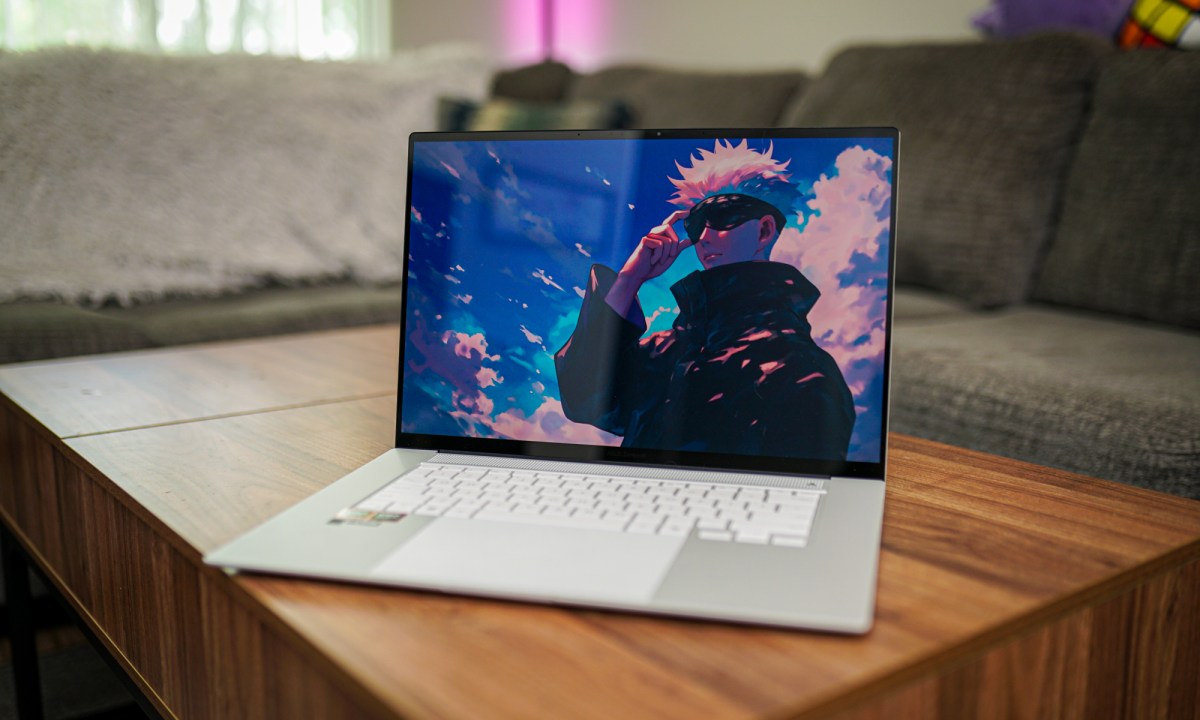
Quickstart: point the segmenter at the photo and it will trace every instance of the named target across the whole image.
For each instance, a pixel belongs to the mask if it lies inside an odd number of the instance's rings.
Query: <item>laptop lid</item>
[[[479,133],[415,133],[410,137],[404,292],[396,446],[406,448],[547,458],[883,479],[885,461],[898,132],[893,128]]]

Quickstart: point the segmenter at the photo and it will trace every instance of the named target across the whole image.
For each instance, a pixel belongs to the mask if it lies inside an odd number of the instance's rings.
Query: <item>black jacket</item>
[[[835,360],[813,342],[807,315],[820,293],[794,266],[771,262],[742,262],[691,273],[671,287],[681,309],[672,329],[643,336],[646,325],[639,307],[631,310],[632,320],[621,317],[604,300],[617,275],[603,265],[594,265],[574,334],[555,356],[564,412],[571,420],[590,424],[623,437],[622,446],[844,460],[855,419],[854,402]]]

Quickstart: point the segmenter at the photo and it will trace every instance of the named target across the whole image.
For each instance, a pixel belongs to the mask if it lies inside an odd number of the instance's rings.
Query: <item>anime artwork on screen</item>
[[[893,146],[888,138],[802,138],[761,141],[733,138],[725,140],[524,140],[416,143],[412,192],[402,429],[412,433],[864,462],[880,460]]]

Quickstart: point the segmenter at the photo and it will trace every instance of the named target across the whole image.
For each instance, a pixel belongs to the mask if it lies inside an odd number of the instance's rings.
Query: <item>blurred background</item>
[[[920,39],[959,39],[972,36],[971,17],[983,8],[984,0],[922,0],[900,3],[883,0],[804,1],[786,0],[693,0],[689,2],[659,0],[379,0],[0,0],[0,46],[22,50],[49,45],[97,45],[176,53],[269,53],[313,59],[369,58],[446,42],[467,42],[482,48],[497,65],[512,66],[551,56],[581,70],[630,61],[703,69],[737,69],[771,67],[818,69],[833,50],[850,43]]]

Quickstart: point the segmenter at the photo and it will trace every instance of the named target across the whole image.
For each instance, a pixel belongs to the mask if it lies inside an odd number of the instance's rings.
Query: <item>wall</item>
[[[849,42],[898,42],[916,39],[959,39],[975,37],[968,19],[987,5],[986,0],[825,0],[556,0],[556,56],[581,70],[619,62],[643,61],[657,64],[710,69],[801,68],[818,71],[832,53]],[[542,0],[393,0],[393,38],[397,49],[408,49],[445,41],[466,41],[485,47],[501,65],[513,65],[541,58],[540,20]]]

